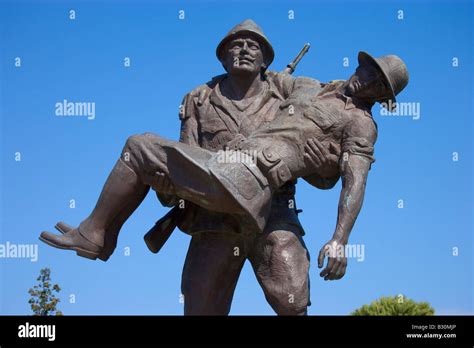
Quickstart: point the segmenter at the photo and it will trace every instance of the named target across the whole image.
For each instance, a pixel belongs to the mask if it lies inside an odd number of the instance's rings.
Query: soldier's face
[[[231,74],[245,74],[254,75],[260,73],[262,67],[264,63],[263,52],[261,47],[257,40],[251,36],[241,36],[234,39],[227,44],[225,57],[223,63],[230,75]]]
[[[382,74],[376,67],[370,66],[359,66],[356,71],[351,77],[349,81],[348,90],[351,96],[355,96],[362,99],[367,99],[380,100],[386,98],[389,92],[389,88],[386,84],[386,82]]]

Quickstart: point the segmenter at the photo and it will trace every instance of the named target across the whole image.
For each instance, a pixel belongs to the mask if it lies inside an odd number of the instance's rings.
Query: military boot
[[[115,246],[116,240],[115,235],[117,235],[123,224],[133,212],[143,199],[146,194],[148,187],[142,183],[136,173],[120,159],[116,163],[105,184],[95,207],[90,216],[86,219],[76,228],[72,228],[68,225],[61,222],[56,225],[57,229],[62,229],[65,233],[61,235],[57,235],[46,231],[41,233],[40,240],[51,246],[62,249],[73,250],[80,256],[95,260],[101,254],[104,249],[106,233],[109,230],[112,235],[112,251]],[[103,255],[103,259],[107,259],[108,255]]]

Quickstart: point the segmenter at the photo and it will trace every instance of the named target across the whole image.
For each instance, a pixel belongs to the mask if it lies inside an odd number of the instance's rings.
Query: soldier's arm
[[[340,162],[340,170],[342,178],[342,188],[339,203],[337,223],[334,237],[346,243],[362,205],[367,177],[371,165],[374,160],[373,155],[373,145],[375,144],[377,133],[374,122],[368,117],[356,115],[354,119],[349,125],[345,133],[342,145],[342,158]]]
[[[268,71],[266,72],[267,78],[271,79],[283,98],[285,100],[295,93],[302,94],[302,93],[312,97],[317,95],[321,91],[323,84],[319,80],[311,78],[305,77],[295,77],[289,74],[280,72]]]
[[[183,143],[195,146],[199,146],[198,129],[198,124],[196,118],[196,111],[195,113],[193,98],[199,98],[199,92],[196,96],[193,92],[184,97],[182,102],[180,106],[179,115],[179,119],[181,120],[180,137],[179,141]]]
[[[323,246],[320,252],[318,260],[318,265],[321,269],[323,265],[324,257],[328,256],[329,260],[326,267],[320,274],[326,280],[341,279],[345,273],[347,265],[347,259],[343,253],[344,247],[348,242],[349,236],[360,211],[362,206],[365,192],[367,178],[373,159],[373,145],[376,139],[376,129],[371,119],[366,117],[358,119],[350,125],[345,141],[343,139],[343,153],[340,165],[340,170],[342,178],[342,187],[339,200],[337,222],[334,234],[331,240]]]
[[[196,120],[193,99],[195,95],[193,92],[184,97],[180,106],[179,107],[179,119],[181,120],[180,139],[179,141],[190,145],[199,146],[199,143],[197,129],[197,122]],[[172,207],[178,203],[178,199],[175,195],[161,192],[156,194],[162,206]],[[171,184],[169,178],[165,176],[159,177],[160,185],[165,186],[170,188],[170,192],[173,189]]]
[[[226,76],[225,74],[213,77],[211,81],[197,87],[184,97],[180,107],[179,117],[181,121],[180,142],[195,146],[200,146],[200,142],[198,130],[197,112],[196,105],[199,106],[206,102],[214,86]]]
[[[333,238],[339,240],[344,244],[348,242],[348,238],[362,206],[365,190],[367,177],[371,162],[365,156],[350,154],[348,154],[347,159],[343,159],[341,167],[342,181],[342,187],[339,200],[338,211],[338,215],[336,229]]]

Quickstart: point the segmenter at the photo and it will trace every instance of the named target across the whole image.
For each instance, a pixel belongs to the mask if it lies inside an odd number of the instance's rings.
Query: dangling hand
[[[339,240],[333,238],[322,247],[319,254],[318,261],[318,267],[323,268],[325,256],[328,256],[328,261],[326,267],[320,274],[321,277],[324,277],[324,280],[335,280],[340,279],[344,276],[347,266],[347,259],[345,253],[345,247],[346,243],[344,243]]]

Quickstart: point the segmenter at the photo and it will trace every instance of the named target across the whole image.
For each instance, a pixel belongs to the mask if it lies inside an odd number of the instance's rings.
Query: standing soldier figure
[[[269,221],[262,235],[254,231],[248,222],[227,214],[212,212],[187,201],[178,221],[178,227],[192,236],[182,275],[182,292],[184,296],[184,312],[188,315],[210,314],[225,315],[229,313],[235,288],[245,260],[249,259],[267,300],[278,315],[302,315],[306,313],[309,302],[309,255],[302,238],[304,232],[297,216],[295,202],[295,181],[285,185],[274,195]],[[274,58],[274,52],[272,46],[260,28],[252,20],[246,20],[232,29],[217,46],[216,54],[227,73],[214,78],[208,83],[195,89],[184,97],[180,114],[181,124],[181,142],[215,151],[223,150],[247,137],[256,129],[272,121],[282,103],[297,86],[313,87],[315,96],[322,86],[318,81],[306,78],[294,78],[287,74],[267,71]],[[331,157],[326,154],[314,160],[334,161],[326,165],[327,178],[313,176],[307,180],[319,188],[332,188],[337,180],[337,156]],[[171,206],[177,204],[175,196],[159,196],[165,205]],[[164,185],[170,185],[163,177]]]

